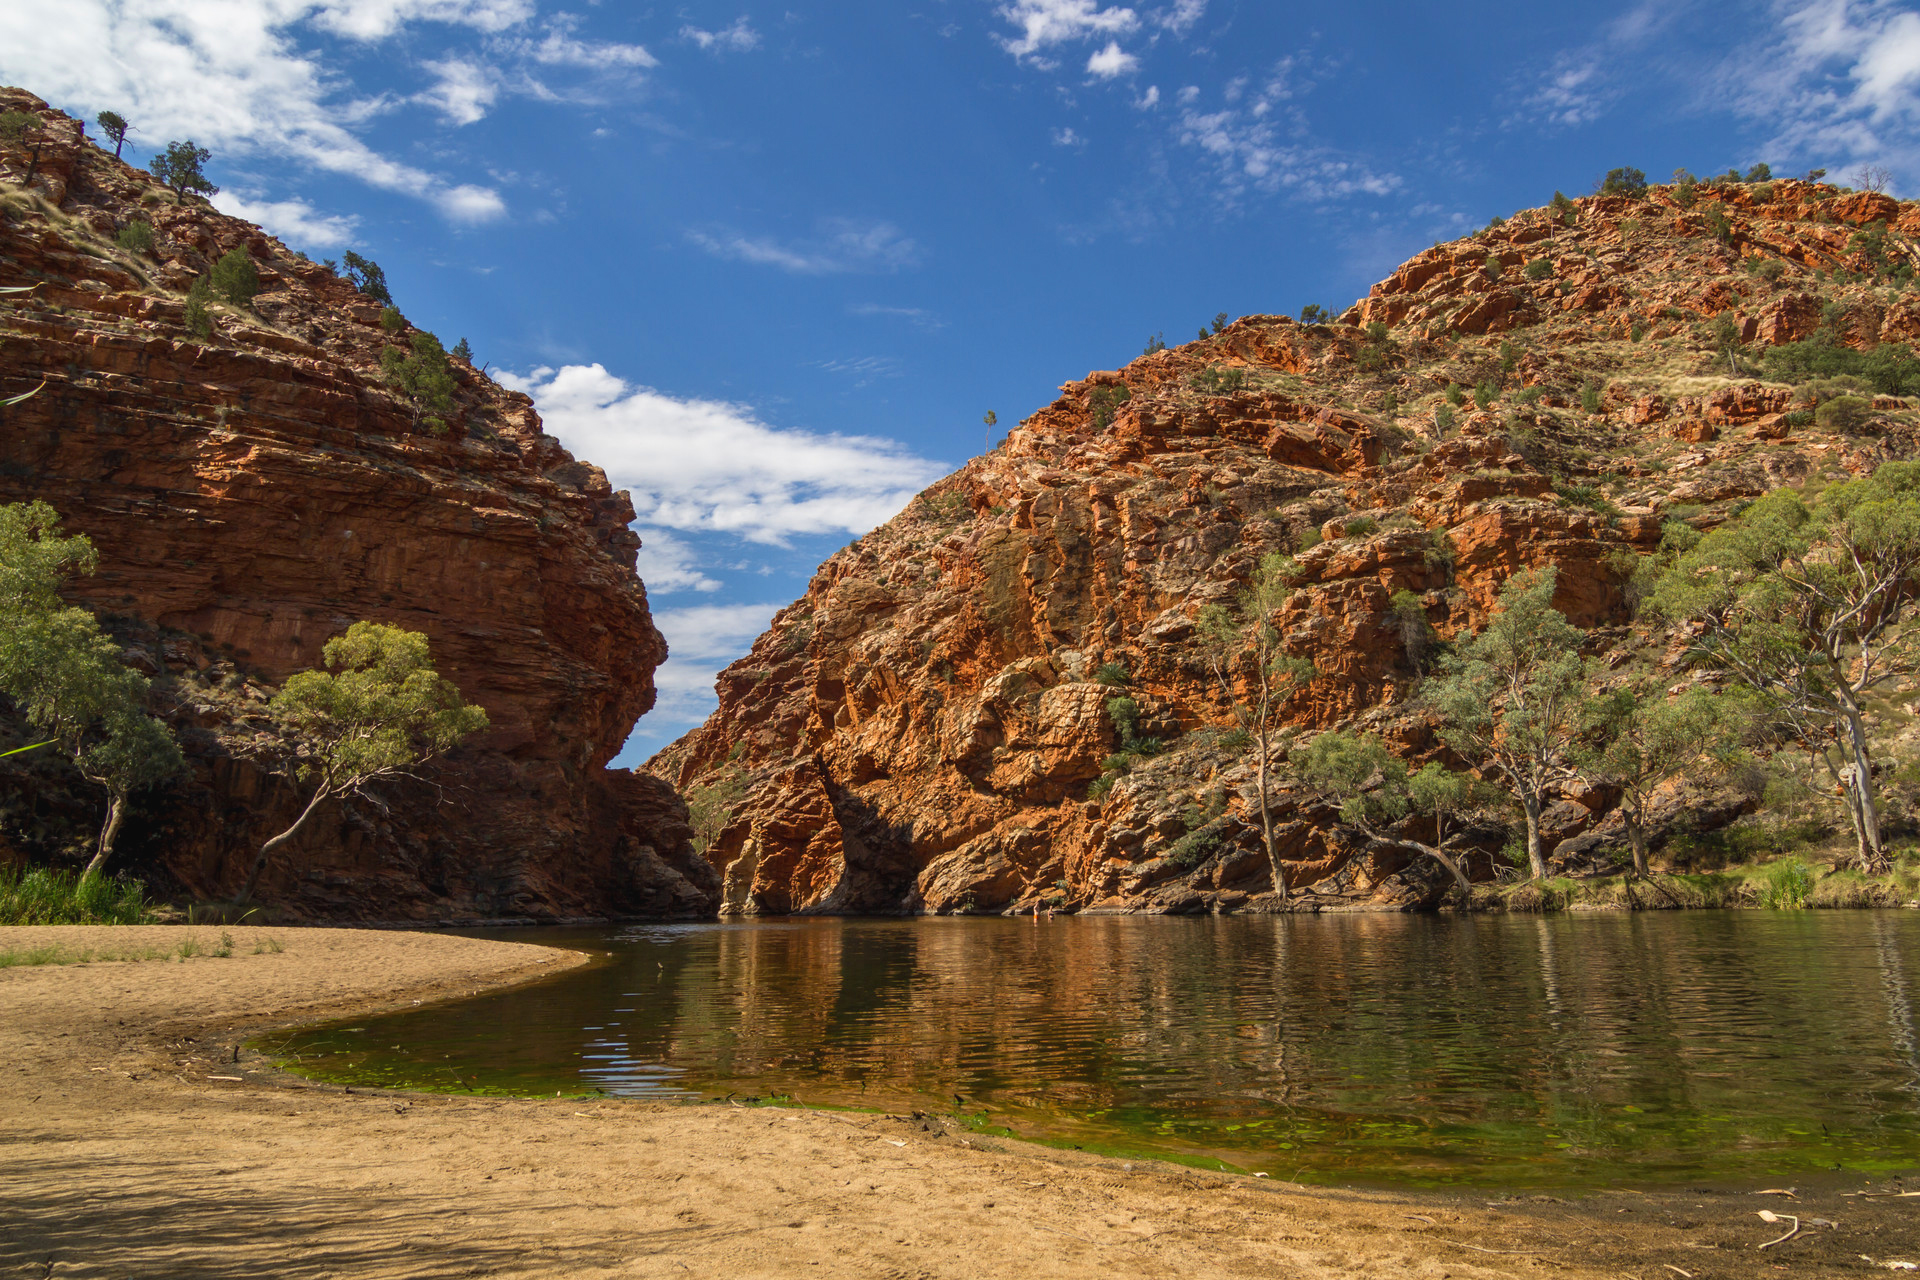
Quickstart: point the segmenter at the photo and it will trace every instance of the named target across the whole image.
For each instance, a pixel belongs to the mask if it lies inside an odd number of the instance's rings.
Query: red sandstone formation
[[[179,204],[159,184],[83,139],[81,125],[19,90],[0,90],[0,107],[36,113],[49,134],[26,190],[27,155],[0,150],[0,284],[39,286],[0,303],[0,396],[48,384],[0,420],[0,501],[45,498],[100,549],[100,573],[74,584],[73,598],[100,611],[155,686],[192,757],[192,778],[150,802],[124,845],[127,861],[196,896],[230,894],[259,840],[286,825],[296,800],[290,788],[259,773],[232,749],[255,730],[273,682],[317,662],[322,644],[359,618],[425,631],[442,670],[490,714],[492,729],[457,753],[428,786],[404,785],[332,810],[264,880],[260,897],[305,915],[404,918],[708,913],[718,878],[692,852],[684,805],[659,778],[604,767],[654,699],[653,671],[667,654],[637,575],[629,498],[544,433],[530,402],[455,360],[459,391],[450,433],[437,439],[380,376],[381,350],[408,337],[380,328],[380,309],[332,272],[197,200]],[[0,855],[57,840],[47,822],[71,806],[46,768],[0,773]],[[250,310],[217,306],[213,339],[199,342],[184,327],[184,291],[215,259],[238,246],[253,257],[263,288]],[[153,253],[123,251],[114,237],[134,220],[151,223]]]
[[[1676,193],[1581,199],[1572,226],[1538,209],[1414,257],[1332,325],[1248,315],[1216,335],[1069,383],[995,450],[924,492],[901,516],[825,562],[808,589],[719,680],[720,709],[648,766],[685,788],[739,768],[751,790],[708,854],[724,878],[725,910],[744,913],[1029,911],[1045,901],[1074,909],[1176,912],[1274,909],[1278,904],[1257,838],[1249,761],[1194,641],[1195,614],[1234,595],[1266,552],[1298,552],[1301,586],[1275,621],[1320,673],[1287,708],[1297,729],[1356,725],[1423,759],[1437,749],[1426,713],[1408,700],[1418,675],[1388,601],[1413,592],[1442,638],[1482,625],[1504,579],[1525,566],[1558,565],[1558,606],[1620,658],[1647,640],[1629,631],[1624,574],[1674,518],[1707,527],[1737,503],[1785,483],[1860,473],[1913,450],[1914,413],[1883,397],[1874,423],[1844,436],[1791,416],[1793,388],[1754,378],[1759,351],[1829,327],[1855,348],[1915,339],[1920,321],[1912,296],[1871,283],[1855,237],[1872,222],[1888,223],[1890,251],[1919,260],[1920,206],[1789,181],[1699,188],[1689,208]],[[1447,885],[1438,868],[1350,845],[1334,816],[1282,788],[1278,817],[1288,880],[1305,908],[1428,903]],[[1121,690],[1096,681],[1122,667],[1148,733],[1175,746],[1090,795],[1119,739],[1105,704]],[[1607,796],[1571,794],[1546,815],[1551,835],[1582,851],[1605,833]],[[1729,311],[1748,350],[1737,374],[1711,339],[1715,320]],[[1491,404],[1446,406],[1442,391],[1491,384]],[[1491,874],[1491,849],[1471,858],[1476,876]],[[1717,206],[1729,229],[1716,239],[1707,213]],[[1179,845],[1198,826],[1220,838]]]

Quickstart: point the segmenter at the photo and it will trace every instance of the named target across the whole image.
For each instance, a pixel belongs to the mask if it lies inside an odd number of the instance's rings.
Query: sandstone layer
[[[693,853],[684,805],[660,778],[605,767],[654,698],[653,671],[667,654],[638,577],[629,497],[543,432],[531,402],[455,359],[456,409],[441,435],[380,376],[382,350],[409,342],[411,327],[382,328],[380,307],[331,270],[198,200],[183,201],[87,140],[79,123],[18,90],[0,90],[0,109],[32,111],[44,125],[38,152],[0,149],[0,285],[37,287],[0,299],[0,397],[46,386],[0,418],[0,502],[44,498],[99,548],[100,572],[73,584],[73,599],[97,610],[126,647],[126,661],[155,677],[154,708],[178,729],[192,774],[142,802],[123,839],[119,863],[187,896],[225,896],[240,884],[251,851],[298,813],[299,795],[236,749],[256,731],[276,681],[318,662],[322,644],[361,618],[426,632],[441,670],[490,715],[491,728],[444,762],[428,784],[396,784],[363,801],[331,806],[265,879],[259,896],[299,915],[373,918],[692,914],[710,911],[717,878]],[[51,763],[0,771],[0,856],[58,856],[87,835],[100,798]],[[249,308],[215,304],[210,339],[188,331],[185,291],[215,260],[238,247],[252,257],[262,289]],[[136,222],[152,226],[153,249],[130,252],[116,238]]]
[[[1502,583],[1520,568],[1558,565],[1558,605],[1604,655],[1678,651],[1630,625],[1629,574],[1675,518],[1706,529],[1742,502],[1782,484],[1847,477],[1914,452],[1914,415],[1901,400],[1876,398],[1867,422],[1827,431],[1794,406],[1795,387],[1757,378],[1767,348],[1824,331],[1863,351],[1920,337],[1920,298],[1887,265],[1919,261],[1920,207],[1821,184],[1786,181],[1584,198],[1567,214],[1535,209],[1416,256],[1335,321],[1312,325],[1264,314],[1067,384],[993,451],[927,490],[901,516],[825,562],[808,589],[719,680],[720,709],[648,766],[686,789],[738,774],[748,793],[709,850],[730,912],[1229,911],[1280,907],[1257,830],[1250,759],[1194,635],[1200,608],[1234,600],[1263,554],[1296,554],[1300,587],[1277,617],[1289,653],[1311,659],[1319,673],[1284,709],[1297,731],[1348,725],[1380,734],[1417,761],[1439,754],[1431,717],[1413,698],[1423,658],[1389,599],[1411,592],[1441,642],[1483,625]],[[1432,905],[1448,886],[1438,867],[1358,842],[1330,812],[1283,786],[1275,806],[1292,909]],[[1563,861],[1619,834],[1606,794],[1572,792],[1546,815]],[[1123,744],[1108,703],[1123,692],[1140,708],[1136,733],[1172,747],[1115,778],[1108,760]],[[1496,825],[1467,861],[1476,879],[1493,876],[1502,834]],[[1726,317],[1739,340],[1730,356],[1715,333]],[[1860,241],[1883,229],[1882,252]]]

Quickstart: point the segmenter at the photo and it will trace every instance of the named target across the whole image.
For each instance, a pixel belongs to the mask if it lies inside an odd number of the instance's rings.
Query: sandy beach
[[[457,1276],[675,1277],[1432,1276],[1711,1277],[1885,1273],[1888,1261],[1920,1261],[1920,1199],[1843,1197],[1864,1179],[1790,1199],[1743,1190],[1519,1198],[1323,1190],[981,1138],[925,1118],[705,1105],[480,1099],[351,1091],[289,1079],[239,1045],[252,1034],[309,1020],[457,997],[585,962],[580,954],[521,944],[389,931],[234,928],[232,955],[0,968],[0,1277]],[[173,952],[187,935],[211,951],[218,927],[0,928],[0,952],[50,946],[106,954]],[[1759,1209],[1833,1221],[1764,1252],[1756,1246],[1786,1230],[1761,1221]]]

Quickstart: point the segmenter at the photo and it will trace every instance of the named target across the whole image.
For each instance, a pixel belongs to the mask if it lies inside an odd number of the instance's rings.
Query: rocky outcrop
[[[684,805],[660,779],[605,767],[654,698],[653,671],[667,654],[637,576],[629,497],[543,432],[530,402],[455,360],[456,411],[437,429],[380,377],[381,351],[410,339],[341,277],[199,201],[178,203],[155,182],[82,139],[80,125],[20,91],[0,91],[0,109],[29,109],[47,124],[29,187],[27,152],[0,150],[0,284],[38,287],[0,300],[0,396],[46,386],[0,419],[0,501],[44,498],[99,548],[100,572],[74,584],[73,596],[106,616],[134,663],[156,677],[156,706],[179,726],[193,762],[192,777],[150,801],[124,839],[125,861],[174,891],[215,897],[237,886],[252,848],[297,813],[294,793],[232,753],[278,680],[318,661],[322,644],[359,618],[425,631],[441,669],[488,712],[492,727],[446,762],[429,785],[402,785],[331,812],[265,880],[261,897],[308,916],[402,918],[708,913],[720,880],[692,851]],[[43,768],[0,773],[0,837],[21,852],[58,852],[66,810],[84,811]],[[262,289],[250,307],[215,306],[211,338],[187,330],[183,291],[221,255],[238,248],[252,258]],[[152,252],[123,249],[116,237],[136,221],[153,227]]]
[[[1873,422],[1846,436],[1820,429],[1787,387],[1754,376],[1766,348],[1824,331],[1855,347],[1905,339],[1906,304],[1867,284],[1861,230],[1886,221],[1893,253],[1911,254],[1920,210],[1868,194],[1791,181],[1701,186],[1689,206],[1674,192],[1578,200],[1571,221],[1536,209],[1415,257],[1331,325],[1248,315],[1215,335],[1068,383],[991,453],[925,491],[895,520],[825,562],[805,593],[719,681],[720,709],[648,766],[683,786],[738,770],[749,795],[711,852],[731,912],[1216,911],[1276,909],[1247,746],[1196,642],[1199,610],[1234,598],[1264,555],[1287,552],[1298,561],[1297,589],[1273,620],[1292,655],[1312,659],[1318,674],[1284,709],[1295,733],[1346,725],[1382,735],[1416,761],[1442,754],[1414,692],[1432,648],[1484,623],[1506,578],[1527,566],[1558,566],[1557,602],[1608,664],[1679,648],[1630,629],[1635,556],[1656,551],[1671,520],[1708,528],[1739,503],[1784,483],[1854,474],[1914,451],[1915,413],[1885,397]],[[1440,868],[1366,842],[1284,782],[1271,811],[1295,910],[1432,904],[1448,883]],[[1619,836],[1606,796],[1583,791],[1552,807],[1547,825],[1570,859]],[[1490,877],[1507,833],[1493,822],[1467,860],[1473,876]],[[1167,749],[1127,754],[1111,701],[1124,694],[1130,733]],[[1724,314],[1744,346],[1731,359],[1714,336]],[[1408,598],[1431,630],[1411,625]]]

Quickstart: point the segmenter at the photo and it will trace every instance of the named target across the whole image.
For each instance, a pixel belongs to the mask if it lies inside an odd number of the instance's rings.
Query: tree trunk
[[[101,874],[110,856],[124,817],[125,797],[117,792],[110,792],[105,820],[99,838],[96,852],[82,873],[81,880],[86,880]]]
[[[324,785],[318,789],[296,821],[284,831],[266,841],[260,848],[246,882],[235,899],[235,904],[244,904],[250,900],[273,854],[293,840],[324,801],[333,793]]]
[[[1405,844],[1438,861],[1453,877],[1461,893],[1463,909],[1470,910],[1472,886],[1463,869],[1453,858],[1437,847],[1428,845],[1417,841],[1407,840]]]
[[[1526,846],[1532,880],[1543,880],[1548,876],[1542,846],[1540,831],[1540,796],[1529,789],[1520,793],[1526,824]]]
[[[1880,874],[1891,870],[1878,824],[1873,788],[1871,757],[1863,722],[1857,711],[1850,709],[1845,717],[1851,769],[1845,784],[1849,791],[1849,803],[1858,839],[1861,870],[1871,874]]]
[[[1263,696],[1257,774],[1257,791],[1262,821],[1263,845],[1269,862],[1274,890],[1282,902],[1289,901],[1289,891],[1274,842],[1273,827],[1268,798],[1268,786],[1270,751],[1267,735],[1267,702]]]
[[[1633,871],[1634,875],[1641,878],[1647,878],[1649,874],[1645,832],[1629,806],[1623,806],[1622,813],[1631,846]]]

